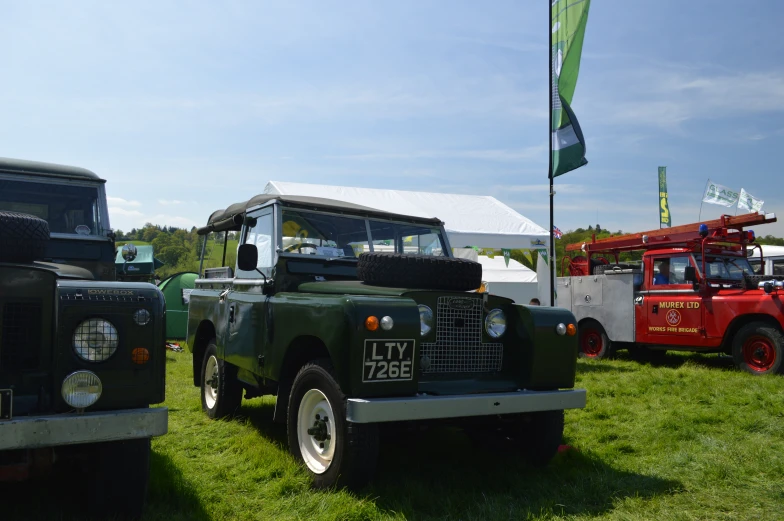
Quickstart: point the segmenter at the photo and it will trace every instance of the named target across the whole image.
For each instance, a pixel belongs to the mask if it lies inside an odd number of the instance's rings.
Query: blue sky
[[[269,180],[492,195],[546,228],[549,220],[547,188],[549,3],[542,1],[476,1],[149,2],[3,2],[0,24],[0,155],[87,167],[106,179],[113,227],[125,230],[148,222],[185,227],[203,224],[212,211],[261,192]],[[783,211],[780,152],[784,129],[784,44],[779,36],[784,4],[774,1],[637,1],[603,0],[592,5],[585,41],[581,73],[572,106],[586,135],[589,165],[556,179],[556,224],[564,231],[597,223],[612,230],[637,231],[658,227],[657,166],[666,164],[673,224],[696,222],[707,178],[765,200],[766,211]],[[756,233],[784,235],[783,222],[760,228]],[[717,217],[725,208],[705,204],[702,219]]]

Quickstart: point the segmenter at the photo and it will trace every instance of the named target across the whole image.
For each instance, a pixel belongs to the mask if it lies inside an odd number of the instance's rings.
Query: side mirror
[[[684,277],[686,282],[693,282],[691,283],[697,282],[696,271],[694,267],[692,266],[689,266],[685,267]]]
[[[258,259],[258,251],[256,246],[252,244],[243,244],[239,246],[237,254],[238,269],[244,271],[252,271],[256,270]]]
[[[127,262],[131,262],[136,258],[137,254],[137,249],[135,245],[131,243],[126,243],[122,248],[121,252],[123,259]]]

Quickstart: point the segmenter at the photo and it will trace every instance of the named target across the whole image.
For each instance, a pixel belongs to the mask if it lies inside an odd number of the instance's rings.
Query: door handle
[[[235,309],[234,305],[231,305],[229,308],[229,323],[234,323],[235,315]]]

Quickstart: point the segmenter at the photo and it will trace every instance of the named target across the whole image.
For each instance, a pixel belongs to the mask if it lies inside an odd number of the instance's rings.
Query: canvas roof
[[[532,249],[546,248],[549,244],[548,231],[491,196],[406,191],[311,184],[276,181],[270,181],[263,190],[266,195],[290,195],[327,198],[373,208],[386,212],[428,218],[436,218],[443,221],[452,247],[474,246],[483,248]]]

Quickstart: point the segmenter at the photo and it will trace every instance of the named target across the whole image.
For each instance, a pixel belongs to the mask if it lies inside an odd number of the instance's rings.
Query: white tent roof
[[[546,248],[549,244],[549,232],[492,197],[484,196],[405,191],[270,181],[264,189],[264,194],[311,196],[327,198],[358,204],[393,213],[440,219],[444,222],[452,247],[472,246],[486,248],[527,249]]]
[[[537,282],[537,274],[533,271],[517,261],[513,259],[509,259],[509,264],[507,268],[506,264],[502,255],[498,255],[493,258],[482,256],[478,256],[478,260],[482,265],[482,279],[489,282]]]

